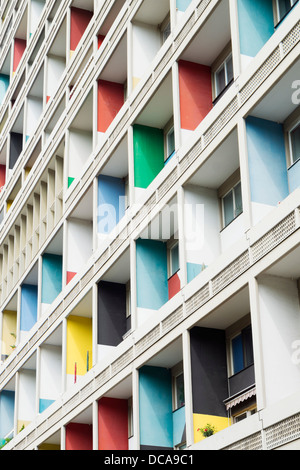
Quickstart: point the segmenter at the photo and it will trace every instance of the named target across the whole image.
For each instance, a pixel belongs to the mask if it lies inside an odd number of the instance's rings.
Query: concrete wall
[[[194,327],[190,333],[191,355],[192,388],[193,402],[194,442],[202,441],[202,436],[198,429],[208,423],[214,426],[219,431],[228,426],[228,421],[226,409],[223,402],[228,397],[227,376],[226,348],[225,339],[225,332],[222,330]]]
[[[67,279],[68,277],[68,273],[78,273],[88,260],[92,254],[93,244],[93,230],[92,223],[88,221],[81,220],[75,219],[77,220],[68,220],[67,227],[66,261]]]
[[[252,117],[247,117],[246,122],[248,161],[250,182],[252,214],[253,222],[255,224],[274,207],[284,199],[286,198],[289,193],[285,152],[284,137],[282,125],[269,121]]]
[[[239,31],[240,46],[242,69],[246,67],[249,62],[259,51],[271,36],[274,32],[273,4],[272,0],[237,0],[238,11]]]
[[[125,213],[125,184],[124,179],[101,175],[98,178],[97,222],[98,234],[103,235],[108,235],[121,220]]]
[[[100,80],[98,82],[98,132],[105,133],[109,126],[120,110],[124,103],[124,85],[122,84]]]
[[[157,310],[168,301],[167,256],[167,251],[165,243],[153,240],[145,240],[139,239],[136,243],[136,268],[137,290],[137,303],[138,323],[142,322],[150,316],[152,312]]]
[[[13,73],[15,73],[22,58],[24,52],[26,48],[26,40],[15,38],[14,40],[14,44],[13,63]]]
[[[299,390],[300,386],[300,371],[299,364],[292,360],[294,351],[293,346],[294,341],[299,341],[300,335],[300,313],[298,292],[296,282],[289,279],[277,277],[266,276],[258,279],[259,309],[261,333],[262,357],[265,386],[266,406],[275,403]]]
[[[185,417],[185,406],[182,407],[174,411],[172,415],[173,421],[173,447],[182,443],[186,441],[186,435],[185,426],[186,422]]]
[[[93,442],[92,425],[81,423],[69,423],[66,427],[66,435],[65,448],[67,451],[82,450],[84,451],[93,450]]]
[[[173,432],[172,409],[172,391],[171,374],[169,370],[165,368],[144,366],[139,372],[139,404],[140,426],[140,441],[141,449],[166,448],[173,448]]]
[[[84,9],[71,7],[71,11],[70,36],[70,51],[73,52],[76,50],[77,46],[87,27],[94,13]]]
[[[47,58],[47,66],[46,70],[47,70],[46,93],[46,98],[48,102],[50,98],[52,98],[56,91],[60,82],[61,77],[64,72],[66,64],[66,58],[61,56],[49,55]]]
[[[193,0],[176,0],[176,7],[180,12],[184,12],[187,8],[191,2]]]
[[[30,19],[30,36],[34,33],[38,25],[39,20],[40,20],[43,9],[45,5],[45,0],[31,0]]]
[[[50,254],[43,254],[42,265],[42,281],[41,298],[41,302],[47,304],[51,304],[59,294],[62,289],[62,256],[58,255]]]
[[[42,98],[32,97],[31,96],[27,98],[27,108],[26,131],[26,139],[30,138],[34,133],[36,129],[41,115],[43,110],[43,102]]]
[[[185,206],[184,215],[185,238],[186,242],[187,280],[189,282],[207,266],[213,262],[220,253],[220,211],[218,198],[216,190],[201,188],[194,186],[187,186],[184,192],[184,202]]]
[[[183,142],[190,136],[190,131],[194,131],[212,108],[212,93],[211,72],[210,67],[200,64],[180,60],[178,64],[179,80],[180,119],[181,125],[181,131]]]
[[[9,170],[13,169],[22,151],[23,145],[23,134],[12,132],[11,133],[10,145],[9,154]]]
[[[128,450],[128,404],[127,400],[104,397],[98,402],[98,450]]]
[[[122,337],[126,332],[126,286],[127,285],[103,281],[98,284],[98,344],[110,346],[117,346],[122,341]]]
[[[68,163],[68,170],[69,184],[82,173],[82,169],[91,153],[92,153],[93,145],[92,133],[90,132],[71,129],[69,132],[69,140]]]
[[[9,76],[4,74],[0,74],[0,105],[4,100],[4,98],[10,82],[10,78]]]
[[[61,347],[49,345],[44,345],[40,350],[40,374],[39,397],[39,412],[41,413],[57,399],[62,391],[62,352]]]
[[[1,189],[5,184],[6,180],[6,166],[4,165],[0,165],[0,191]]]
[[[13,348],[10,346],[16,345],[16,340],[14,336],[17,332],[17,311],[3,311],[2,320],[2,336],[1,351],[1,355],[9,356],[13,352]]]
[[[134,186],[140,188],[147,188],[153,180],[164,167],[164,139],[163,130],[139,125],[134,125],[133,129],[134,161]]]
[[[35,399],[36,395],[36,374],[34,370],[24,370],[24,369],[20,372],[19,376],[18,401],[17,408],[18,412],[17,425],[17,431],[19,432],[23,425],[26,426],[33,420],[36,415],[36,403]]]
[[[20,318],[20,327],[21,341],[23,338],[23,332],[29,332],[35,324],[37,320],[37,310],[38,294],[38,290],[37,286],[33,285],[27,285],[23,284],[21,290],[21,295]]]
[[[13,430],[14,424],[14,420],[15,398],[15,393],[12,391],[7,391],[3,390],[0,394],[0,446],[5,437]]]
[[[156,26],[144,24],[134,23],[132,29],[132,42],[133,46],[132,55],[132,64],[133,89],[146,72],[161,46],[160,30]]]
[[[223,229],[220,233],[221,248],[222,252],[234,245],[235,243],[243,237],[245,231],[244,218],[244,214],[242,213],[237,217],[227,226]]]
[[[66,369],[68,385],[70,385],[78,380],[80,376],[84,376],[88,370],[92,367],[93,362],[92,355],[93,350],[92,347],[92,322],[91,318],[75,316],[70,315],[67,320],[66,352]]]

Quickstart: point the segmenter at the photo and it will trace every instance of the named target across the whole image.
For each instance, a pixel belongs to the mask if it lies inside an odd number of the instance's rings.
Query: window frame
[[[242,410],[237,411],[236,413],[232,413],[231,418],[233,424],[235,424],[246,419],[256,413],[257,413],[257,405],[255,404],[250,406],[249,407]],[[238,418],[245,414],[246,415],[245,418],[241,419],[236,419]]]
[[[181,360],[181,362],[172,367],[171,371],[172,377],[172,404],[173,412],[176,411],[184,406],[185,406],[185,396],[184,397],[184,403],[179,405],[177,399],[177,394],[176,381],[178,377],[182,375],[183,377],[183,393],[185,394],[184,385],[184,378],[183,363]]]
[[[123,178],[125,190],[125,212],[130,206],[130,202],[129,193],[130,195],[129,186],[129,177],[127,174],[127,176]]]
[[[233,69],[232,54],[233,53],[230,53],[215,72],[214,75],[215,85],[214,83],[216,98],[220,96],[229,85],[232,82],[233,78],[229,79],[228,76],[228,68],[227,64],[230,58],[231,58],[232,67]],[[223,88],[219,90],[218,89],[218,85],[217,80],[218,74],[224,67],[225,84]]]
[[[131,316],[131,298],[130,279],[126,284],[126,319],[130,318]]]
[[[218,190],[218,197],[220,202],[221,226],[223,231],[227,227],[236,219],[243,213],[243,205],[242,188],[240,172],[240,169],[237,169],[221,186]],[[241,210],[236,216],[236,209],[235,194],[233,194],[233,210],[234,216],[232,220],[226,224],[225,221],[224,198],[229,195],[231,191],[233,191],[239,184],[241,188],[241,197],[242,205]]]
[[[300,109],[298,106],[295,111],[284,121],[283,126],[285,143],[286,157],[286,161],[287,169],[288,169],[294,165],[299,161],[299,157],[297,160],[293,161],[292,143],[291,138],[291,134],[299,125],[300,127]]]
[[[179,240],[172,238],[167,243],[167,269],[168,279],[169,279],[173,276],[180,270],[179,251]],[[178,267],[176,271],[173,271],[172,262],[172,257],[171,255],[172,251],[177,245],[178,251]]]
[[[186,441],[183,442],[179,444],[174,447],[174,450],[181,451],[186,449],[187,447]]]
[[[175,133],[174,126],[172,126],[168,132],[166,134],[166,160],[172,156],[174,154],[175,150]],[[172,150],[170,150],[169,145],[169,137],[173,132],[174,145],[174,149]],[[173,146],[172,147],[173,149]]]
[[[291,166],[297,163],[300,159],[300,154],[294,161],[293,153],[292,134],[292,132],[298,128],[299,128],[300,131],[300,120],[289,130],[288,135],[289,153],[289,160],[290,166]]]
[[[167,161],[174,155],[176,151],[175,136],[175,129],[173,117],[172,117],[165,126],[164,129],[164,163],[166,164]],[[174,149],[170,154],[169,151],[168,136],[169,136],[172,131],[174,135]]]
[[[131,396],[128,400],[128,439],[132,438],[134,435],[134,430],[133,411],[133,407],[132,398]]]
[[[171,20],[170,13],[167,14],[167,15],[159,26],[159,28],[161,35],[161,41],[162,45],[166,42],[168,38],[171,34],[172,30]]]
[[[244,370],[248,367],[252,366],[254,363],[253,339],[252,334],[252,327],[251,323],[242,327],[240,330],[235,332],[230,338],[230,364],[231,376],[235,375]],[[235,371],[234,366],[233,342],[238,337],[241,336],[242,341],[243,361],[243,366],[241,370]],[[246,346],[243,340],[243,332],[250,328],[251,330],[251,342],[252,350],[253,362],[249,363],[245,363],[246,357]]]
[[[223,223],[223,227],[225,228],[231,224],[243,211],[242,209],[237,215],[236,211],[237,207],[236,200],[236,193],[235,189],[240,185],[241,187],[241,181],[240,181],[232,187],[222,198],[222,207]],[[227,224],[225,221],[225,215],[224,200],[231,192],[233,195],[233,217]]]
[[[279,1],[281,0],[273,0],[273,7],[275,19],[275,28],[279,25],[290,12],[293,8],[298,2],[300,0],[289,0],[290,2],[290,7],[288,11],[281,17],[280,14],[280,10]]]
[[[231,42],[229,42],[220,54],[212,65],[211,68],[212,80],[213,102],[214,103],[220,98],[225,91],[231,84],[234,80],[234,72],[233,59]],[[230,56],[232,61],[233,78],[225,84],[225,86],[221,91],[217,92],[216,79],[216,75],[220,70],[224,64],[226,64],[229,58]]]

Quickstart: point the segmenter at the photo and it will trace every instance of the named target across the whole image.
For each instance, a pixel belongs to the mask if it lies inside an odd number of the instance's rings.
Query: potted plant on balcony
[[[197,431],[200,431],[205,438],[210,436],[214,434],[216,432],[216,428],[212,425],[208,423],[207,425],[202,428],[198,428]]]

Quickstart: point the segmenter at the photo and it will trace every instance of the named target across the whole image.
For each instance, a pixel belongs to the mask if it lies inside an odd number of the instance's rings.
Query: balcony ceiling
[[[300,104],[294,104],[292,100],[292,95],[296,90],[292,88],[293,81],[299,80],[300,74],[300,58],[293,65],[282,77],[262,99],[249,114],[256,117],[282,123]],[[298,101],[300,95],[298,92]]]
[[[27,38],[27,8],[21,20],[17,29],[15,37],[21,39],[26,40]]]
[[[118,384],[106,394],[105,393],[105,397],[107,397],[119,399],[129,399],[132,395],[132,376],[130,375],[121,382]]]
[[[32,97],[36,97],[42,99],[43,95],[44,81],[44,67],[41,67],[41,68],[30,90],[29,95]]]
[[[157,355],[150,359],[147,363],[148,366],[158,367],[171,368],[183,360],[182,344],[181,337],[164,349],[160,351]]]
[[[72,123],[70,127],[73,129],[77,129],[78,130],[92,133],[93,125],[93,94],[94,93],[90,92],[77,114]]]
[[[249,295],[248,286],[246,286],[239,291],[230,298],[228,299],[217,308],[208,315],[201,319],[197,325],[197,326],[201,327],[222,329],[226,329],[242,318],[250,313],[250,302]]]
[[[82,198],[74,210],[71,215],[72,218],[76,218],[78,219],[92,221],[93,219],[93,187],[91,186]]]
[[[66,21],[65,19],[59,30],[54,40],[50,49],[49,54],[61,57],[66,57]]]
[[[130,250],[128,249],[108,271],[104,275],[101,280],[104,281],[125,284],[130,280]]]
[[[169,0],[145,0],[142,4],[133,20],[138,21],[153,25],[159,25],[166,17],[169,11]],[[155,1],[155,7],[152,5]]]
[[[26,277],[23,283],[27,285],[38,285],[39,274],[38,271],[38,264],[37,262]]]
[[[237,135],[237,130],[235,129],[221,144],[211,155],[207,160],[193,176],[188,182],[190,184],[196,185],[204,188],[217,189],[230,177],[239,166],[239,155]]]
[[[60,346],[61,348],[62,344],[63,333],[62,330],[62,325],[61,325],[45,340],[44,345]]]
[[[122,84],[126,82],[127,78],[127,36],[126,33],[120,41],[105,67],[104,68],[101,74],[100,79],[118,83]]]
[[[89,292],[76,306],[72,311],[71,314],[72,315],[83,317],[91,318],[92,314],[93,307],[92,306],[92,291],[89,291]]]
[[[137,124],[163,129],[164,128],[173,115],[172,92],[172,79],[171,74],[169,74],[152,98],[149,101],[138,117],[136,121]]]
[[[290,279],[296,279],[294,280],[300,279],[300,265],[299,261],[300,257],[300,245],[285,256],[272,265],[266,272],[266,273],[271,275],[278,276]]]
[[[128,142],[127,135],[113,153],[108,162],[105,166],[101,172],[102,175],[105,175],[120,178],[125,178],[128,174]]]
[[[74,423],[88,424],[92,424],[93,422],[93,410],[92,406],[90,406],[87,408],[73,419],[71,422]]]
[[[45,251],[45,253],[58,255],[62,255],[63,253],[63,229],[60,229],[49,244]]]
[[[230,41],[231,37],[230,28],[229,2],[224,0],[220,2],[208,19],[183,53],[180,59],[209,66],[213,63]]]
[[[70,6],[74,7],[87,10],[89,11],[93,11],[94,7],[94,0],[73,0],[72,5]]]

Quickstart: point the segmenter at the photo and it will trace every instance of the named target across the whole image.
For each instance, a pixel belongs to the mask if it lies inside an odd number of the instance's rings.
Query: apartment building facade
[[[0,378],[0,442],[4,450],[247,450],[300,449],[300,58],[300,2],[292,0],[2,0],[0,6],[2,24],[0,34],[0,327],[1,351]],[[200,429],[213,425],[215,433],[205,438]]]

